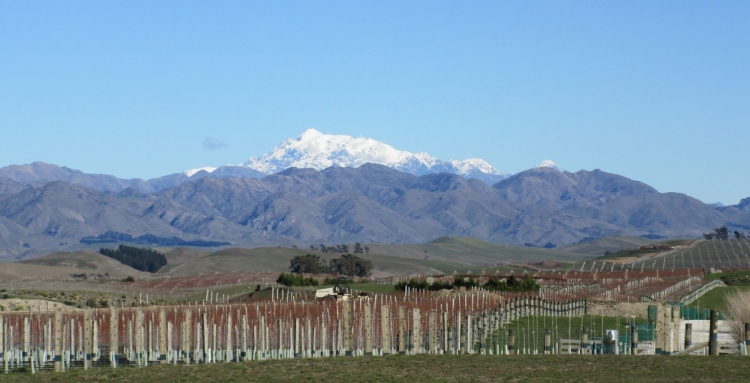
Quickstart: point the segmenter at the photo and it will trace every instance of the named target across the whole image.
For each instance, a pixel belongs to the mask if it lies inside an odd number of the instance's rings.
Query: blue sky
[[[733,204],[750,195],[750,1],[566,1],[449,1],[240,1],[236,2],[144,1],[0,1],[0,166],[43,161],[91,172],[146,179],[201,166],[241,163],[312,127],[325,133],[372,137],[402,150],[423,151],[442,159],[483,158],[501,171],[519,172],[549,158],[571,171],[599,168],[648,183],[661,191],[680,191],[707,202]]]

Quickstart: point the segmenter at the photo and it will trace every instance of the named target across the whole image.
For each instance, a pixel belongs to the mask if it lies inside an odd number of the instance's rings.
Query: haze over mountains
[[[660,193],[646,184],[599,170],[569,173],[550,161],[512,176],[498,171],[482,160],[440,161],[423,153],[411,154],[370,139],[324,135],[311,129],[298,138],[287,140],[268,154],[251,159],[242,165],[200,169],[149,180],[124,180],[108,175],[95,175],[47,164],[13,165],[0,169],[0,258],[27,258],[52,251],[83,248],[79,239],[111,231],[124,234],[222,241],[245,246],[335,243],[423,243],[445,236],[466,236],[510,244],[554,247],[608,235],[695,237],[723,224],[740,231],[750,231],[750,197],[735,206],[717,208],[680,193]]]

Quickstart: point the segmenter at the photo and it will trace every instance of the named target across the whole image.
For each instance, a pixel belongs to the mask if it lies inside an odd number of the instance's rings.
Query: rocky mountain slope
[[[570,173],[550,167],[539,167],[517,174],[494,185],[448,173],[435,173],[417,176],[376,164],[366,164],[357,168],[333,167],[321,170],[291,168],[261,179],[204,177],[152,193],[144,193],[132,187],[116,193],[100,191],[62,181],[18,186],[9,182],[6,193],[0,196],[0,257],[29,257],[55,250],[74,250],[82,246],[78,241],[85,236],[94,236],[109,231],[125,233],[135,236],[146,233],[158,236],[226,241],[236,245],[257,245],[294,244],[305,247],[311,244],[352,242],[377,243],[423,243],[445,236],[467,236],[500,243],[541,246],[572,244],[586,238],[619,235],[637,236],[655,234],[667,237],[697,236],[723,224],[750,225],[750,214],[735,207],[717,209],[683,194],[659,192],[645,184],[599,170]]]

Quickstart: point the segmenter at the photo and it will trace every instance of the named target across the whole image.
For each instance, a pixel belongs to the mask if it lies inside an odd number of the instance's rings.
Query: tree
[[[365,254],[369,254],[370,249],[368,248],[370,247],[366,246],[364,247],[365,253]]]
[[[356,242],[354,248],[354,253],[356,254],[360,253],[359,254],[363,253],[363,249],[360,243]]]
[[[738,239],[743,239],[745,238],[745,234],[738,231],[734,231],[734,233],[735,239],[740,240]]]
[[[716,239],[725,240],[729,238],[728,230],[726,226],[722,226],[722,227],[714,229],[714,236]]]
[[[329,264],[331,272],[343,275],[352,276],[365,277],[370,275],[374,266],[371,261],[359,257],[351,254],[342,254],[340,258],[331,260]]]
[[[319,255],[308,254],[303,256],[296,256],[290,260],[290,264],[289,268],[292,273],[307,273],[318,274],[327,273],[329,270],[324,261],[320,259]]]

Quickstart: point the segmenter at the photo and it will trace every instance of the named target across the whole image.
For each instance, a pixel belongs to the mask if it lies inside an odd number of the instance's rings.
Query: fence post
[[[240,339],[241,345],[241,352],[240,356],[243,361],[249,359],[248,344],[248,324],[246,315],[242,315],[241,320],[241,341]]]
[[[283,342],[283,323],[282,319],[278,319],[277,321],[278,325],[278,345],[277,343],[278,353],[277,358],[280,360],[284,345]]]
[[[746,355],[750,355],[750,322],[744,324],[745,334],[745,353]]]
[[[208,312],[204,311],[201,318],[202,322],[201,326],[203,341],[203,362],[207,363],[211,362],[212,358],[209,337],[209,323],[207,317],[207,313]]]
[[[365,340],[364,351],[365,355],[372,355],[373,349],[373,339],[372,316],[372,308],[369,300],[364,302],[364,324]]]
[[[718,356],[718,339],[717,316],[717,310],[712,309],[710,312],[709,337],[709,356]]]
[[[160,354],[159,359],[161,364],[168,363],[167,356],[168,349],[167,348],[167,334],[166,311],[162,306],[159,311],[158,325],[159,327],[159,352]]]
[[[382,347],[381,354],[391,354],[391,348],[390,313],[390,307],[384,304],[381,308],[381,338],[382,336],[381,347]]]
[[[679,349],[679,328],[681,312],[679,304],[675,306],[672,306],[672,326],[671,326],[673,334],[673,338],[671,344],[672,352],[677,352]]]
[[[510,355],[514,355],[515,353],[515,336],[514,332],[511,328],[508,332],[507,342],[508,344],[508,354]]]
[[[551,342],[551,338],[550,333],[548,329],[544,329],[544,354],[546,355],[550,354]]]
[[[631,326],[631,355],[637,355],[638,339],[638,331],[637,327],[634,322]]]
[[[116,368],[117,364],[117,359],[119,344],[119,333],[118,310],[113,304],[110,308],[110,362],[113,368]]]
[[[55,310],[55,324],[54,347],[55,352],[54,363],[54,368],[55,372],[63,372],[62,361],[62,353],[63,333],[62,328],[63,326],[62,309],[59,308]],[[0,331],[2,331],[2,319],[0,316]],[[0,336],[0,351],[2,348],[2,339]],[[5,359],[8,356],[3,355]]]
[[[23,339],[22,358],[22,362],[24,365],[27,361],[31,362],[30,347],[30,328],[29,317],[23,317],[23,329],[22,327],[23,334]]]
[[[589,354],[588,332],[586,327],[583,327],[581,333],[581,348],[580,353],[584,355]]]
[[[352,324],[351,305],[351,301],[345,301],[343,305],[344,333],[344,344],[345,354],[348,356],[352,356]]]
[[[406,354],[406,343],[405,339],[406,333],[406,323],[405,306],[399,306],[398,321],[399,319],[399,332],[398,336],[399,340],[398,346],[398,350],[400,354]]]
[[[447,354],[449,349],[449,335],[448,318],[449,320],[448,312],[443,312],[443,321],[442,325],[443,333],[442,332],[443,338],[443,342],[442,349],[444,354]]]
[[[684,348],[685,350],[689,349],[692,345],[692,324],[690,323],[686,323],[685,325],[685,329]]]
[[[437,313],[435,309],[431,309],[429,313],[429,353],[434,355],[437,354]]]
[[[421,318],[420,309],[413,309],[413,317],[412,315],[413,323],[413,334],[411,342],[412,346],[413,353],[417,354],[421,353],[421,339],[422,341],[421,332]]]
[[[231,310],[227,310],[226,323],[226,333],[225,331],[226,339],[224,343],[225,345],[225,362],[228,363],[232,361],[232,353],[233,349],[232,342],[232,327],[233,329]]]

